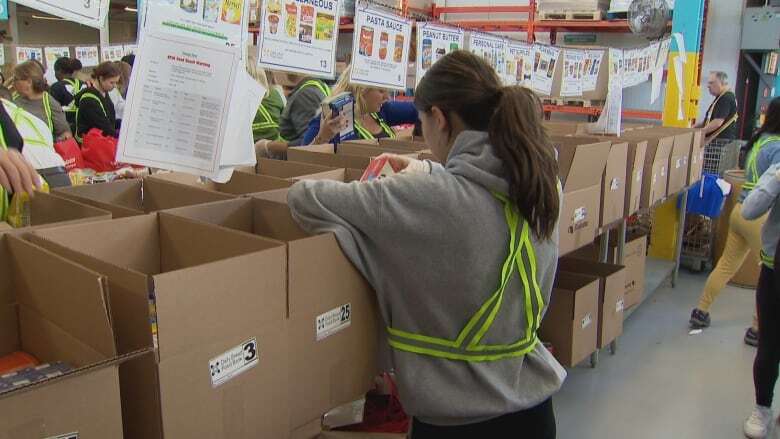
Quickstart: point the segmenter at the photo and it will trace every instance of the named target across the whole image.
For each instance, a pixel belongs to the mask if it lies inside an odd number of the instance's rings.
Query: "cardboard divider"
[[[259,158],[255,171],[257,174],[290,180],[307,179],[330,179],[343,180],[343,169],[306,163]]]
[[[106,220],[112,218],[111,212],[53,194],[42,193],[38,192],[36,196],[30,199],[30,227],[50,227],[85,222]]]
[[[166,214],[184,217],[282,241],[287,244],[287,310],[289,334],[286,341],[290,349],[289,354],[291,377],[289,386],[290,404],[290,431],[319,418],[330,409],[359,398],[373,386],[373,378],[378,373],[377,348],[380,320],[376,298],[371,288],[343,253],[332,234],[310,235],[299,228],[292,218],[289,208],[286,204],[258,198],[235,200],[169,210]]]
[[[294,161],[340,168],[358,169],[363,170],[368,166],[372,158],[380,155],[384,152],[391,152],[408,156],[414,158],[419,158],[419,153],[402,150],[382,150],[364,145],[350,143],[346,143],[338,148],[331,144],[321,145],[312,145],[292,148],[288,149],[288,159]]]
[[[145,348],[158,347],[156,357],[140,357],[123,364],[120,371],[126,437],[160,438],[167,437],[285,437],[288,431],[286,319],[285,294],[286,259],[284,243],[162,213],[118,220],[35,231],[28,239],[57,253],[61,253],[106,276],[113,295],[118,291],[120,297],[112,301],[120,347],[128,350],[145,343]],[[151,321],[156,318],[156,347]]]
[[[234,172],[230,180],[225,183],[219,183],[209,180],[202,180],[198,177],[190,174],[174,172],[167,173],[159,173],[147,178],[157,183],[161,181],[178,186],[184,186],[197,188],[207,192],[238,196],[253,193],[286,188],[292,185],[292,182],[280,178],[252,173],[238,172]],[[175,190],[167,185],[169,191]],[[179,206],[167,207],[170,208],[181,207]]]

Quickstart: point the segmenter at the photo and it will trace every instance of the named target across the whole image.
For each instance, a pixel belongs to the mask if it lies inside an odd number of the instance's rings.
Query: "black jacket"
[[[111,100],[108,96],[101,93],[92,86],[81,91],[75,96],[76,106],[78,107],[77,128],[77,137],[83,137],[91,128],[98,128],[107,136],[119,137],[116,128],[116,120],[115,109]],[[83,97],[88,94],[96,96],[100,101],[87,97]]]
[[[23,140],[11,117],[7,112],[5,106],[0,103],[0,128],[2,128],[2,132],[7,147],[15,149],[21,152],[23,148]]]

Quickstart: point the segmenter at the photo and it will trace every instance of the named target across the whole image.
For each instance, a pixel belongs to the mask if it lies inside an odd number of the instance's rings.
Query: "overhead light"
[[[137,13],[137,8],[129,7],[131,6],[127,6],[123,9],[128,12],[132,12]]]
[[[32,17],[34,19],[46,20],[57,21],[65,21],[65,19],[63,18],[48,16],[41,16],[33,14]]]

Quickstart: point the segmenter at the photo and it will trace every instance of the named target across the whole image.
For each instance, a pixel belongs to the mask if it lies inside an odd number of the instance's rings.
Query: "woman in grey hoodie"
[[[443,57],[426,74],[417,89],[415,100],[427,143],[444,165],[392,156],[391,164],[402,174],[368,183],[342,183],[330,181],[303,181],[290,188],[289,204],[296,221],[309,232],[334,232],[345,253],[375,288],[385,323],[402,404],[414,418],[412,438],[555,438],[555,421],[551,399],[565,379],[565,371],[537,339],[537,331],[549,301],[557,264],[558,220],[561,199],[555,153],[541,122],[541,103],[531,91],[518,87],[502,87],[496,72],[484,60],[462,50]]]

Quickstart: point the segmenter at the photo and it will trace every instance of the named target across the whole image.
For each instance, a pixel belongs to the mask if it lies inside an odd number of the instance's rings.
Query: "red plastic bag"
[[[55,151],[64,159],[66,170],[68,171],[85,167],[84,159],[80,148],[77,142],[74,138],[69,138],[69,139],[59,142],[54,143]]]
[[[371,391],[366,394],[363,423],[349,426],[336,429],[336,430],[356,432],[385,433],[396,433],[403,434],[409,431],[411,420],[404,410],[399,399],[397,387],[393,378],[390,374],[385,373],[381,376],[384,382],[384,387],[389,390],[389,394],[383,394],[377,391]]]
[[[83,137],[81,153],[84,159],[85,166],[99,172],[107,172],[117,169],[116,157],[118,140],[111,136],[105,136],[98,128],[93,128]]]

